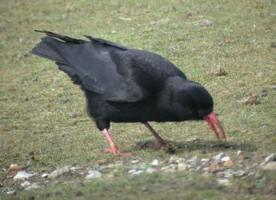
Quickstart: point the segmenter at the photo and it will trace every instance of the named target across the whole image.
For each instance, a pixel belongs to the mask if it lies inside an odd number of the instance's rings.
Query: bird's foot
[[[118,147],[114,146],[113,147],[105,148],[105,152],[112,153],[114,155],[123,156],[126,157],[134,155],[133,154],[129,152],[121,152]]]

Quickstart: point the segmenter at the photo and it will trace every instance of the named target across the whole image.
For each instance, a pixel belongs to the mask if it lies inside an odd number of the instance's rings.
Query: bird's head
[[[212,97],[206,89],[198,83],[188,80],[186,80],[185,84],[182,85],[181,88],[180,92],[178,92],[178,101],[185,109],[189,114],[191,118],[192,119],[201,120],[205,120],[210,127],[214,133],[219,143],[220,141],[220,134],[226,141],[226,138],[224,130],[214,111],[213,110],[213,99]]]

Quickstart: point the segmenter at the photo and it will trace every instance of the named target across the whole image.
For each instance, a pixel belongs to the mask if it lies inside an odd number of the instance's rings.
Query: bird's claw
[[[110,153],[112,153],[114,155],[122,156],[129,157],[127,156],[132,156],[133,154],[129,152],[122,152],[118,149],[119,148],[115,146],[115,147],[104,148],[106,149],[103,151]]]

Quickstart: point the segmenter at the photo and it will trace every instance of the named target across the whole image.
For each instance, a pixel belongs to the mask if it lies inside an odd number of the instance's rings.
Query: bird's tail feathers
[[[37,32],[45,33],[47,36],[42,38],[40,43],[35,47],[32,49],[31,53],[32,53],[39,56],[47,58],[60,63],[66,63],[65,60],[60,52],[64,50],[65,47],[66,49],[67,44],[81,44],[85,42],[85,40],[81,40],[58,34],[48,31],[34,30]]]
[[[75,69],[69,65],[64,54],[70,47],[69,43],[80,44],[81,40],[79,40],[65,36],[59,35],[51,32],[45,31],[36,31],[46,33],[47,36],[43,37],[39,43],[31,50],[31,53],[51,60],[55,61],[58,66],[60,70],[64,71],[72,80],[75,84],[79,84],[82,82],[81,81]]]
[[[66,62],[65,61],[60,54],[59,54],[57,49],[60,48],[61,44],[61,42],[53,38],[49,37],[45,37],[41,39],[41,42],[36,45],[31,51],[31,53],[42,57],[47,58],[54,61],[62,63]]]
[[[62,35],[48,31],[42,30],[35,30],[35,32],[45,33],[47,36],[58,39],[64,42],[71,43],[76,43],[80,44],[85,42],[85,40],[82,40],[73,38],[63,35]]]

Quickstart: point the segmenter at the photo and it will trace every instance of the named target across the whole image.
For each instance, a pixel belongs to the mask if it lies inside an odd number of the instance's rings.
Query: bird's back
[[[148,75],[155,81],[163,81],[172,76],[179,76],[185,79],[186,79],[186,77],[175,65],[165,58],[157,54],[147,51],[143,50],[131,49],[127,50],[129,51],[122,52],[122,56],[125,56],[131,58],[133,62],[131,67],[139,68],[144,74]]]
[[[136,102],[149,97],[153,93],[158,92],[162,87],[168,77],[175,76],[179,76],[186,80],[185,75],[179,70],[171,62],[159,55],[150,52],[128,48],[102,39],[96,39],[89,36],[90,41],[76,39],[60,35],[50,32],[45,33],[49,36],[44,37],[40,43],[32,50],[34,54],[54,60],[58,64],[60,69],[68,74],[74,82],[81,85],[83,89],[100,94],[106,101],[123,102]]]

